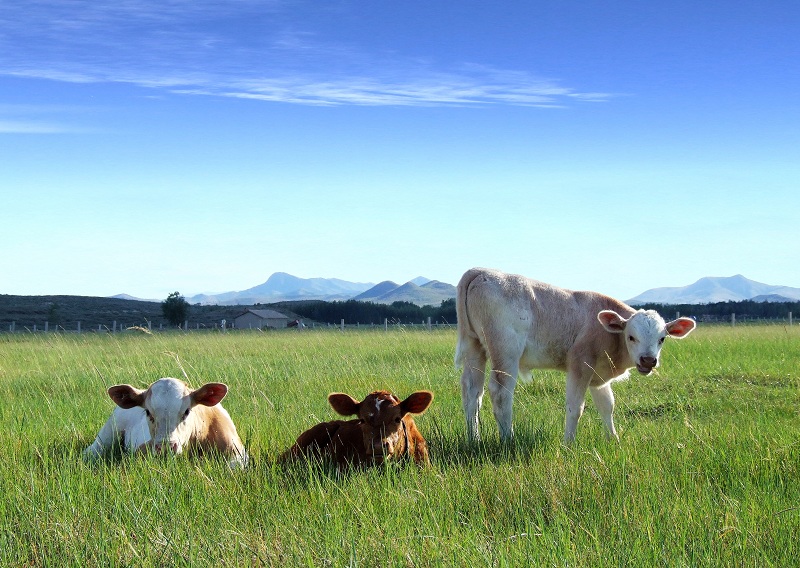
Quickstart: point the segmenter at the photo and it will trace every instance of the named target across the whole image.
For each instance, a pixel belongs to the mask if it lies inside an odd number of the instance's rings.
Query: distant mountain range
[[[211,304],[226,305],[252,305],[258,303],[273,303],[281,301],[318,299],[328,301],[349,299],[363,292],[372,287],[373,283],[355,283],[333,278],[314,278],[304,279],[282,272],[276,272],[269,277],[267,281],[257,286],[242,291],[217,294],[200,294],[186,298],[189,303],[207,305]]]
[[[405,301],[420,305],[440,305],[443,300],[455,298],[456,289],[453,285],[425,278],[420,276],[401,285],[391,281],[376,283],[355,283],[333,278],[301,278],[282,272],[273,273],[263,284],[242,291],[217,294],[200,294],[185,298],[189,303],[205,305],[249,305],[301,300],[354,300],[388,304],[397,301]],[[697,304],[749,300],[769,302],[787,302],[800,301],[800,288],[763,284],[738,275],[729,277],[705,277],[690,285],[681,287],[654,288],[626,301],[634,306],[646,303],[673,304]],[[113,298],[137,300],[124,293]]]
[[[251,305],[259,303],[272,303],[284,301],[311,300],[331,301],[352,299],[377,303],[391,303],[397,301],[405,301],[421,305],[439,305],[442,300],[455,297],[455,289],[452,285],[430,280],[421,276],[401,285],[386,280],[376,285],[372,283],[355,283],[333,278],[301,278],[282,272],[273,273],[263,284],[238,292],[227,292],[219,294],[200,294],[185,298],[189,303],[205,305]],[[117,296],[131,298],[125,294]]]
[[[433,280],[428,281],[418,284],[420,279],[416,279],[401,285],[388,281],[382,282],[353,298],[354,300],[378,303],[392,303],[396,301],[405,301],[420,305],[428,305],[439,306],[443,300],[455,298],[457,289],[452,285]]]
[[[675,304],[695,304],[750,300],[762,302],[791,302],[800,301],[800,288],[765,284],[750,280],[741,275],[737,275],[729,277],[704,277],[689,286],[654,288],[626,301],[631,305],[638,305],[646,303]]]

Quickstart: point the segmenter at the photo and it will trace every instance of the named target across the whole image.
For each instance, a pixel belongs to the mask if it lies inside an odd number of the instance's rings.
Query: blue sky
[[[653,287],[687,285],[704,276],[744,275],[760,282],[800,287],[800,32],[800,4],[795,2],[595,1],[456,2],[123,0],[21,1],[0,3],[0,260],[0,294],[123,294],[160,299],[176,289],[185,295],[240,290],[262,283],[274,271],[363,282],[406,281],[419,275],[453,284],[471,266],[491,266],[575,289],[595,289],[625,300]]]

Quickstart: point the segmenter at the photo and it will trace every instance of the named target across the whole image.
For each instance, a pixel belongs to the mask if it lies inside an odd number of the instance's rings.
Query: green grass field
[[[455,331],[322,331],[214,334],[0,335],[0,566],[472,566],[797,566],[800,544],[800,326],[701,327],[685,340],[667,342],[657,373],[615,384],[620,445],[605,441],[601,423],[589,400],[574,446],[563,447],[564,377],[560,372],[540,372],[517,388],[514,420],[517,437],[513,444],[500,444],[487,395],[482,414],[484,441],[476,447],[465,444],[458,372],[452,367]],[[143,387],[161,376],[185,377],[193,387],[208,381],[225,381],[231,389],[225,402],[251,454],[251,468],[232,473],[222,461],[115,457],[95,465],[84,464],[80,455],[113,409],[105,389],[121,382]],[[433,467],[400,466],[341,474],[320,467],[273,465],[274,457],[315,421],[335,418],[325,399],[330,391],[346,391],[359,399],[375,388],[387,388],[402,397],[417,389],[430,389],[437,395],[430,409],[416,421],[429,443]]]

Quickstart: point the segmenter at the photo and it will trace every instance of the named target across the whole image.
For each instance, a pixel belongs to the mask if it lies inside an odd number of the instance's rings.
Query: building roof
[[[261,310],[253,309],[247,309],[246,311],[236,316],[237,318],[242,316],[248,313],[252,313],[258,317],[262,319],[287,319],[288,321],[289,317],[274,310],[265,309]]]

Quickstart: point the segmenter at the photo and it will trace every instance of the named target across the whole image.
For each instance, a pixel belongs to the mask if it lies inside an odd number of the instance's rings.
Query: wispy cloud
[[[67,105],[4,104],[0,104],[0,134],[61,134],[95,132],[95,129],[74,125],[67,117],[75,118],[86,113],[90,109]]]
[[[64,133],[71,130],[61,125],[41,122],[35,122],[11,120],[4,120],[0,118],[0,134],[49,134]]]
[[[53,0],[30,0],[0,5],[0,75],[78,83],[127,83],[175,93],[241,98],[307,105],[431,106],[500,105],[556,107],[609,100],[610,94],[585,92],[561,85],[559,81],[542,79],[529,72],[472,64],[444,67],[431,60],[422,61],[402,56],[370,53],[364,47],[333,40],[324,40],[291,20],[291,9],[279,1],[239,0],[222,3],[210,0],[122,0],[110,3],[81,0],[66,3]],[[247,32],[249,19],[259,18],[265,23]]]
[[[500,104],[520,106],[561,107],[569,105],[572,97],[595,101],[605,101],[609,95],[576,93],[553,82],[542,81],[529,77],[514,81],[499,81],[489,69],[480,74],[472,73],[423,73],[398,80],[382,79],[378,77],[342,77],[325,79],[311,76],[288,76],[277,79],[255,79],[228,85],[219,83],[191,89],[177,89],[176,92],[213,95],[270,101],[276,101],[315,105],[416,106],[466,106]]]

